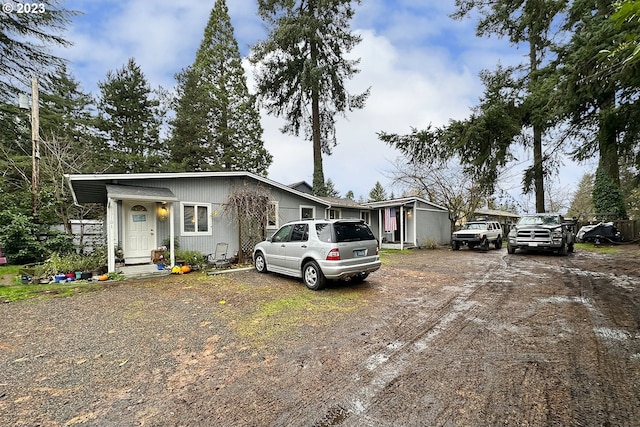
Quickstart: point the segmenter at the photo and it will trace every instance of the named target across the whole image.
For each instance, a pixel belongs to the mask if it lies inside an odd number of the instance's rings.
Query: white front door
[[[155,216],[154,204],[146,203],[128,202],[123,204],[124,215],[126,219],[124,233],[126,242],[124,248],[126,263],[132,263],[149,261],[151,250],[155,248],[155,234],[154,230],[156,221]]]

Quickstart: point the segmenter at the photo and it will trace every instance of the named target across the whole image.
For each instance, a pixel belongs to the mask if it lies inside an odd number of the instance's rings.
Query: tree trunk
[[[533,156],[534,160],[533,169],[534,188],[536,203],[536,212],[539,213],[545,212],[544,177],[542,146],[543,125],[536,123],[536,114],[532,111],[533,123]],[[530,95],[534,92],[538,82],[537,70],[538,66],[538,51],[539,37],[534,31],[530,31],[529,43],[530,47],[530,82],[531,86]]]
[[[312,132],[314,172],[313,173],[313,191],[315,195],[325,196],[325,183],[322,160],[322,150],[320,114],[320,107],[319,94],[316,82],[314,80],[311,94],[312,102]],[[312,42],[310,51],[311,55],[311,60],[314,65],[317,65],[317,46]]]

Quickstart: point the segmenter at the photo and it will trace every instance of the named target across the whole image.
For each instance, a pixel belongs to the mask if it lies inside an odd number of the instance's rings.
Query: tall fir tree
[[[100,94],[97,104],[98,110],[97,126],[101,132],[104,143],[103,148],[103,161],[109,165],[109,172],[126,173],[153,172],[160,169],[166,157],[160,137],[159,101],[154,98],[152,91],[142,71],[132,57],[123,68],[114,72],[109,70],[106,80],[98,83]]]
[[[170,143],[171,160],[174,168],[188,171],[211,170],[242,170],[265,175],[273,158],[264,147],[262,136],[263,131],[255,99],[249,92],[238,45],[231,22],[225,0],[216,0],[204,32],[204,36],[193,64],[177,75],[178,89],[175,119],[171,122],[172,132]]]
[[[371,202],[383,201],[387,198],[387,194],[384,188],[378,180],[370,191],[368,201]]]
[[[560,99],[575,145],[574,157],[578,160],[590,159],[597,153],[599,159],[598,168],[607,174],[614,186],[620,186],[620,170],[626,156],[635,157],[640,143],[640,118],[637,102],[640,83],[640,63],[631,62],[625,65],[619,62],[611,62],[602,57],[608,47],[628,40],[629,36],[639,26],[634,22],[625,22],[613,26],[610,17],[615,9],[614,3],[606,0],[591,1],[573,2],[566,19],[566,29],[571,32],[571,40],[559,51],[559,60],[562,65],[561,69],[560,90],[563,95]],[[636,157],[638,166],[640,166],[640,157]]]
[[[254,47],[251,61],[261,67],[257,75],[258,94],[269,113],[285,118],[286,123],[281,132],[298,136],[302,127],[307,139],[313,142],[313,190],[316,195],[326,195],[322,153],[329,155],[336,144],[335,116],[356,109],[362,109],[369,94],[369,90],[359,94],[348,94],[344,84],[357,73],[359,60],[345,59],[346,55],[361,41],[361,37],[350,32],[350,22],[355,12],[353,4],[359,4],[360,0],[258,0],[258,13],[270,30],[268,37]]]
[[[48,89],[52,80],[66,61],[50,52],[50,46],[68,46],[72,43],[64,37],[63,33],[71,22],[71,18],[79,13],[59,6],[61,0],[46,0],[39,2],[30,2],[32,13],[0,12],[0,102],[13,102],[19,92],[25,90],[25,82],[31,76],[37,76],[43,89]],[[14,7],[16,2],[2,2],[9,8]]]

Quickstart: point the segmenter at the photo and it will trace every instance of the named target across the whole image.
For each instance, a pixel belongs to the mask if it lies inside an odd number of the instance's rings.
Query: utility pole
[[[34,222],[38,223],[38,215],[39,171],[40,152],[39,129],[39,101],[38,82],[37,77],[33,76],[31,81],[32,89],[31,121],[32,139],[32,209]]]

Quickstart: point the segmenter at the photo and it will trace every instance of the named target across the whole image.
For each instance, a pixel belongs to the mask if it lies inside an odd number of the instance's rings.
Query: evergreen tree
[[[630,63],[624,66],[618,62],[611,62],[602,57],[602,52],[612,45],[626,41],[629,33],[637,28],[637,23],[622,23],[618,26],[611,25],[610,16],[614,9],[613,3],[605,0],[573,2],[564,27],[572,33],[570,40],[560,51],[561,77],[559,88],[563,96],[559,98],[569,125],[570,135],[576,143],[573,155],[578,160],[588,159],[597,154],[599,159],[598,167],[607,174],[613,184],[620,187],[620,167],[624,156],[634,156],[640,142],[640,116],[637,106],[638,89],[640,85],[640,63]]]
[[[575,217],[582,221],[586,221],[591,220],[595,210],[593,204],[593,198],[594,174],[584,174],[579,183],[570,205],[567,216],[571,217]]]
[[[337,142],[335,124],[335,116],[350,110],[363,108],[369,91],[353,96],[346,91],[345,82],[356,74],[359,60],[348,60],[344,58],[362,39],[350,32],[350,21],[354,14],[353,3],[359,4],[360,0],[258,0],[258,13],[269,28],[270,32],[267,39],[257,44],[254,48],[251,61],[261,67],[256,77],[259,96],[269,113],[285,118],[286,123],[281,132],[298,136],[302,127],[307,139],[313,141],[313,182],[314,194],[326,195],[322,158],[323,153],[329,155]]]
[[[97,83],[100,89],[100,96],[98,102],[98,116],[97,123],[105,142],[104,151],[104,160],[109,166],[109,172],[126,173],[151,172],[158,170],[166,156],[159,138],[160,120],[158,116],[159,102],[153,98],[151,89],[142,71],[132,57],[123,68],[114,72],[108,71],[106,81]]]
[[[620,190],[620,186],[614,182],[603,168],[597,167],[592,193],[593,203],[598,219],[604,221],[608,221],[627,218],[626,207],[623,195]]]
[[[44,139],[55,134],[56,138],[88,143],[95,134],[92,112],[95,106],[91,95],[83,92],[80,87],[80,83],[68,72],[67,68],[63,65],[53,80],[51,90],[41,93],[40,124],[40,132]],[[84,151],[90,148],[85,147]]]
[[[545,212],[544,180],[545,168],[543,150],[543,133],[553,122],[553,85],[550,81],[551,72],[543,70],[544,59],[552,46],[553,35],[552,26],[555,19],[565,8],[566,0],[456,0],[458,11],[453,16],[459,18],[469,15],[473,10],[479,11],[480,17],[477,27],[477,34],[486,36],[496,34],[501,37],[506,36],[514,45],[525,44],[528,48],[528,61],[525,75],[521,77],[521,89],[525,95],[519,116],[522,128],[532,128],[531,140],[533,152],[533,165],[524,172],[523,189],[527,194],[533,186],[536,199],[536,212]]]
[[[382,201],[387,199],[387,195],[385,190],[378,180],[372,189],[369,194],[369,200],[367,201],[371,202]]]
[[[324,187],[325,189],[325,194],[323,194],[327,197],[338,198],[340,197],[340,193],[335,187],[335,185],[333,181],[329,178],[326,182]]]
[[[254,97],[249,93],[238,47],[225,0],[216,0],[193,64],[177,75],[178,85],[178,98],[176,106],[176,116],[172,123],[172,136],[170,142],[171,160],[176,163],[175,167],[182,170],[242,170],[264,175],[273,159],[264,147],[259,114]]]
[[[61,2],[56,0],[29,3],[36,8],[35,13],[0,12],[0,102],[13,103],[18,93],[25,90],[24,86],[25,80],[32,76],[38,76],[42,86],[46,89],[58,68],[64,65],[65,61],[51,53],[49,49],[52,46],[67,46],[71,44],[61,34],[71,22],[70,19],[78,13],[57,6]],[[14,2],[4,2],[8,6],[15,6]]]

